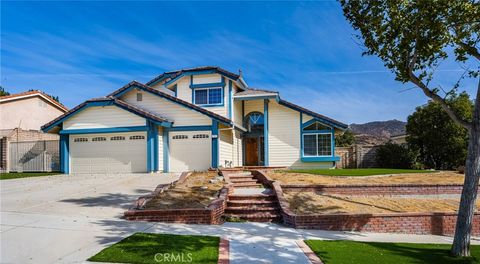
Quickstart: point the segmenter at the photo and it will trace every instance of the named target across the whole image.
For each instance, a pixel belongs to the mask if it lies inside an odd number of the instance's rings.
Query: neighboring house
[[[6,171],[17,170],[16,166],[8,166],[13,162],[17,164],[21,163],[27,155],[30,159],[26,163],[30,163],[44,157],[45,151],[38,153],[39,146],[51,145],[51,143],[41,142],[47,140],[58,140],[58,135],[43,133],[40,129],[43,124],[67,112],[67,108],[44,93],[40,91],[30,91],[22,93],[9,95],[0,97],[0,171]],[[32,143],[25,143],[23,149],[14,149],[14,156],[20,157],[10,157],[11,152],[10,147],[12,142],[25,142],[27,141]],[[46,167],[50,170],[52,166],[41,164],[43,166],[36,166],[41,170]],[[24,155],[20,155],[20,151],[25,151]],[[32,149],[25,149],[30,145]],[[36,167],[29,166],[35,170]]]
[[[27,92],[0,97],[0,129],[11,129],[20,128],[24,130],[40,130],[41,126],[47,122],[63,114],[69,110],[67,108],[44,93],[40,91],[31,91]]]
[[[333,168],[340,157],[335,157],[335,134],[347,129],[347,125],[281,99],[278,92],[252,89],[248,87],[242,76],[217,67],[208,66],[163,73],[145,84],[134,81],[117,90],[105,97],[88,100],[42,127],[43,131],[60,135],[61,167],[64,173],[110,173],[133,172],[175,172],[193,170],[205,170],[211,168],[241,166],[275,166],[298,168]]]

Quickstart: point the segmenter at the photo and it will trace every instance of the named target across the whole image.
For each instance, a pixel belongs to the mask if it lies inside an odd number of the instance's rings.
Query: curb
[[[296,243],[298,246],[306,256],[310,262],[310,263],[315,264],[323,264],[323,262],[321,260],[310,248],[303,240],[297,240]]]
[[[229,240],[222,238],[220,238],[219,249],[219,251],[218,264],[229,264]]]

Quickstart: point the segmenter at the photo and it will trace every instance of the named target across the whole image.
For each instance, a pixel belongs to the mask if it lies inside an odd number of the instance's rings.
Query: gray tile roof
[[[274,91],[265,90],[261,89],[255,89],[249,88],[244,91],[239,92],[235,93],[235,96],[239,96],[256,95],[267,95],[274,94],[278,95],[278,92]]]
[[[165,72],[157,76],[151,80],[146,83],[146,85],[151,85],[156,82],[161,81],[167,82],[186,72],[191,72],[209,70],[214,70],[220,73],[225,75],[230,78],[236,80],[241,77],[240,76],[240,75],[231,72],[217,66],[199,66],[201,67],[187,68],[179,70]]]

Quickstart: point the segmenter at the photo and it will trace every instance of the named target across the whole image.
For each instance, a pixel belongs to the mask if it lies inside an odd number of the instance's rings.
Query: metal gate
[[[10,171],[23,172],[39,172],[60,171],[59,140],[45,140],[43,141],[10,142],[9,147],[9,157]]]

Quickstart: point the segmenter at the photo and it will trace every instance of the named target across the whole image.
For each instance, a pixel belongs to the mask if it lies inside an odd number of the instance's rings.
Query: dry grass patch
[[[268,172],[268,177],[274,180],[278,181],[282,184],[303,184],[307,185],[311,184],[330,185],[356,185],[373,184],[371,185],[380,184],[463,184],[464,179],[464,175],[456,172],[448,171],[443,171],[432,173],[413,173],[389,175],[367,176],[358,177],[358,176],[349,177],[345,176],[327,176],[302,173],[296,173],[277,171]]]
[[[284,194],[289,204],[291,210],[297,214],[324,214],[347,213],[383,213],[418,212],[457,212],[460,198],[442,198],[442,199],[426,196],[414,196],[406,198],[405,196],[355,196],[333,195],[322,195],[311,192],[289,192]],[[480,203],[477,201],[477,208],[480,208]]]
[[[172,209],[195,208],[204,208],[210,204],[212,200],[218,197],[220,191],[224,185],[224,180],[219,180],[213,183],[209,180],[215,180],[218,176],[218,174],[214,172],[196,172],[189,176],[184,183],[177,185],[158,195],[146,204],[146,209]]]

